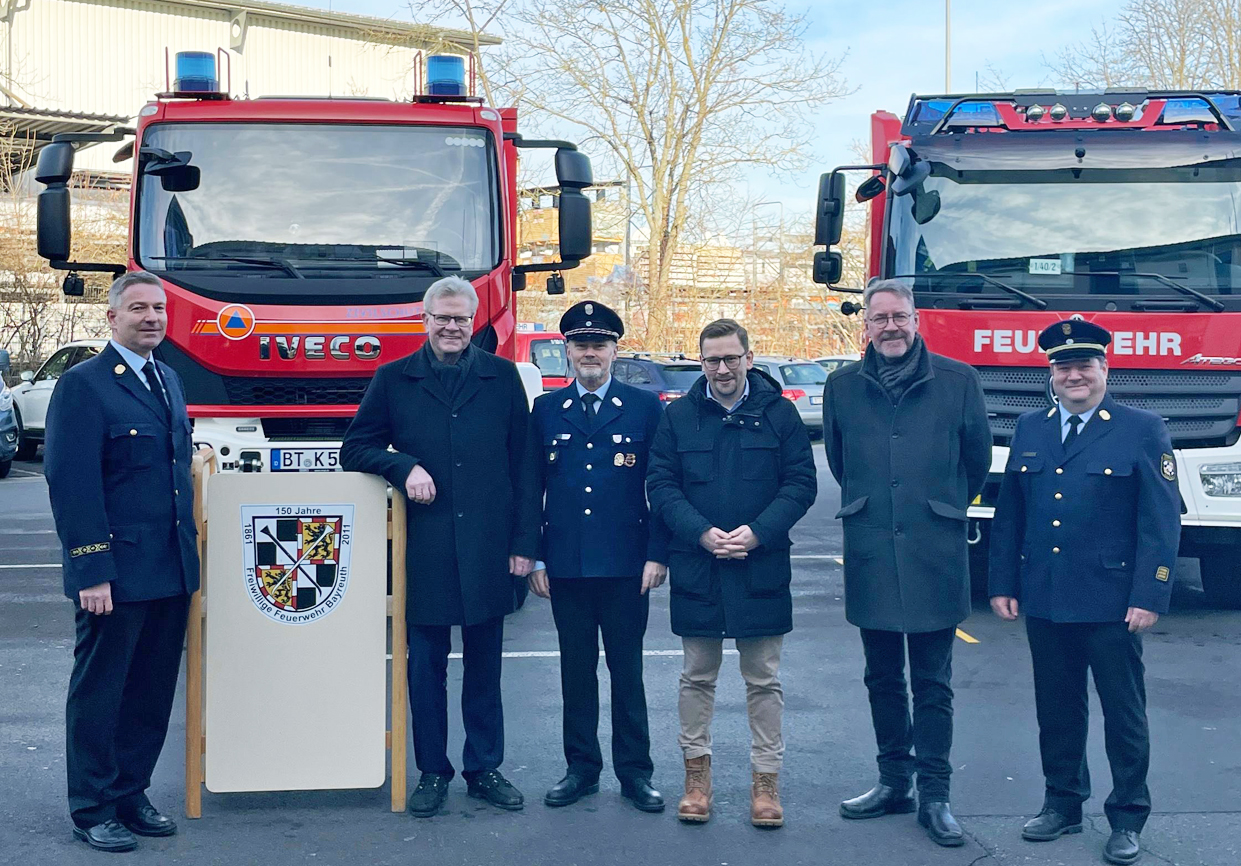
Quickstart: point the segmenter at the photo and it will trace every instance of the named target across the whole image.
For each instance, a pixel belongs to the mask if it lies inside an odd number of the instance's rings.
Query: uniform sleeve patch
[[[1167,582],[1170,576],[1170,569],[1166,566],[1158,566],[1155,576],[1158,581]]]
[[[110,551],[110,542],[101,542],[77,547],[70,550],[70,557],[75,558],[86,555]]]
[[[1160,465],[1161,469],[1161,473],[1166,480],[1171,481],[1176,481],[1176,467],[1175,460],[1172,454],[1168,453],[1163,453],[1161,457]]]

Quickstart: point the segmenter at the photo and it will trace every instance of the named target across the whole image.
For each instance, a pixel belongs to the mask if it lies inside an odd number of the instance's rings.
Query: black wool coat
[[[874,347],[869,346],[862,361],[837,369],[829,377],[824,404],[824,436],[829,467],[840,485],[842,507],[835,517],[843,520],[846,618],[860,628],[911,633],[934,631],[957,625],[971,613],[967,534],[969,504],[981,490],[990,466],[992,442],[979,375],[966,364],[925,351],[911,383],[895,405],[879,381]]]
[[[705,393],[705,378],[700,378],[688,394],[666,407],[649,458],[648,497],[655,514],[671,531],[669,566],[671,623],[673,632],[682,636],[747,638],[783,634],[792,630],[790,530],[816,500],[817,488],[816,470],[808,433],[793,404],[784,398],[774,379],[753,369],[748,375],[750,394],[731,416]],[[718,560],[698,544],[701,534],[714,526],[727,532],[747,523],[760,543],[742,560]]]
[[[344,470],[366,472],[386,478],[397,495],[404,495],[406,479],[415,465],[421,465],[432,477],[438,493],[430,505],[407,504],[407,619],[412,625],[473,625],[515,610],[514,578],[509,571],[509,554],[538,557],[540,508],[535,450],[528,438],[528,402],[516,365],[471,346],[472,362],[455,397],[450,398],[432,370],[428,344],[414,354],[379,367],[346,434],[339,457]]]

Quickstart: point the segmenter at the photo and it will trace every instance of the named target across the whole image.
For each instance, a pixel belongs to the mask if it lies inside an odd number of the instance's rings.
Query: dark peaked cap
[[[1038,339],[1038,346],[1045,351],[1050,363],[1106,356],[1106,347],[1111,343],[1111,334],[1106,329],[1087,321],[1079,319],[1071,319],[1055,323],[1042,331]]]
[[[625,333],[622,319],[611,309],[596,301],[582,301],[568,309],[560,319],[559,328],[566,339],[591,340],[618,340]]]

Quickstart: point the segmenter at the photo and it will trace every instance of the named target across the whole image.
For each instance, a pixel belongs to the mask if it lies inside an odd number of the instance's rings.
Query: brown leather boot
[[[685,759],[686,778],[685,783],[685,793],[678,805],[678,817],[681,821],[702,823],[709,821],[712,798],[711,767],[711,755],[705,755],[700,757]]]
[[[754,772],[751,793],[751,821],[754,826],[763,827],[782,827],[784,820],[777,785],[778,774]]]

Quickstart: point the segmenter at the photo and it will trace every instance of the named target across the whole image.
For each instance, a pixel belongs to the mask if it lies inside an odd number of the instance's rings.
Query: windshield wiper
[[[445,270],[438,264],[429,260],[413,258],[388,258],[376,256],[375,261],[402,267],[410,267],[421,268],[429,271],[439,278],[445,276]],[[358,261],[370,261],[360,259]]]
[[[985,274],[979,273],[932,272],[921,274],[907,274],[890,277],[890,279],[907,279],[934,278],[946,277],[960,279],[977,278],[1010,294],[1017,297],[1041,310],[1047,308],[1047,302]]]
[[[297,279],[306,279],[287,259],[276,257],[227,256],[216,255],[201,255],[197,256],[170,257],[164,256],[149,256],[148,258],[164,261],[187,262],[194,262],[211,261],[215,262],[248,264],[282,270],[290,276]]]
[[[1152,279],[1181,293],[1196,299],[1201,303],[1207,305],[1216,312],[1222,312],[1226,309],[1223,303],[1190,287],[1178,283],[1172,279],[1158,273],[1105,271],[1063,271],[1062,273],[1074,276],[1095,276],[1132,277]]]

